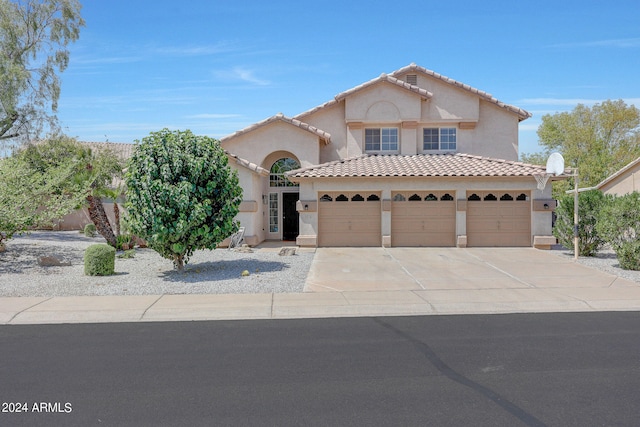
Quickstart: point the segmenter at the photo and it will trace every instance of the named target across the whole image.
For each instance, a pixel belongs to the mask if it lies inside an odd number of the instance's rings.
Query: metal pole
[[[574,185],[575,183],[574,192],[574,260],[578,261],[579,253],[579,242],[578,223],[579,219],[578,212],[578,170],[579,169],[575,168],[574,173]]]

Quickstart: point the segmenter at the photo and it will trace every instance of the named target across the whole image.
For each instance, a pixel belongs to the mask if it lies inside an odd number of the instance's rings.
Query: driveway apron
[[[305,285],[305,292],[381,291],[408,290],[456,290],[513,289],[596,288],[638,286],[637,284],[576,263],[571,260],[543,251],[532,248],[318,248]]]

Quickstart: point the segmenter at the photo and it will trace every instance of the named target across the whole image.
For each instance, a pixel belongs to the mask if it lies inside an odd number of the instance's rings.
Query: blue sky
[[[485,91],[504,102],[523,108],[535,115],[520,124],[520,152],[540,152],[536,131],[543,115],[572,109],[579,103],[590,105],[608,99],[621,99],[640,107],[640,3],[636,0],[609,1],[540,0],[535,2],[462,0],[455,2],[429,1],[402,2],[345,0],[304,1],[136,0],[84,0],[82,12],[87,24],[71,51],[70,67],[62,74],[63,84],[58,113],[64,132],[85,141],[132,142],[165,127],[221,137],[280,112],[291,117],[326,102],[339,93],[371,79],[414,63]]]

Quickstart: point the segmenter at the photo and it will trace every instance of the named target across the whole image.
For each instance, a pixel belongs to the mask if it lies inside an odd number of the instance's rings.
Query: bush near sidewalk
[[[578,233],[578,246],[580,254],[584,256],[595,256],[598,251],[602,248],[605,242],[596,230],[596,226],[598,219],[598,213],[606,202],[607,197],[598,190],[593,190],[580,193],[578,199],[579,220]],[[556,220],[553,234],[564,247],[573,251],[574,245],[574,195],[563,195],[559,200],[559,204],[556,210]]]
[[[640,270],[640,193],[635,192],[621,196],[609,198],[599,211],[596,229],[598,234],[614,249],[621,267],[628,270]]]
[[[114,247],[106,244],[95,244],[88,247],[85,252],[84,259],[84,274],[90,276],[104,276],[113,275],[115,271],[115,257],[116,251]]]

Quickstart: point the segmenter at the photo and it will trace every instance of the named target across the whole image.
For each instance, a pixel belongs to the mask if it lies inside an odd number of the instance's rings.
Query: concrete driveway
[[[305,285],[305,292],[389,291],[482,290],[550,289],[584,288],[639,287],[636,283],[575,263],[571,260],[548,252],[530,248],[318,248]]]

